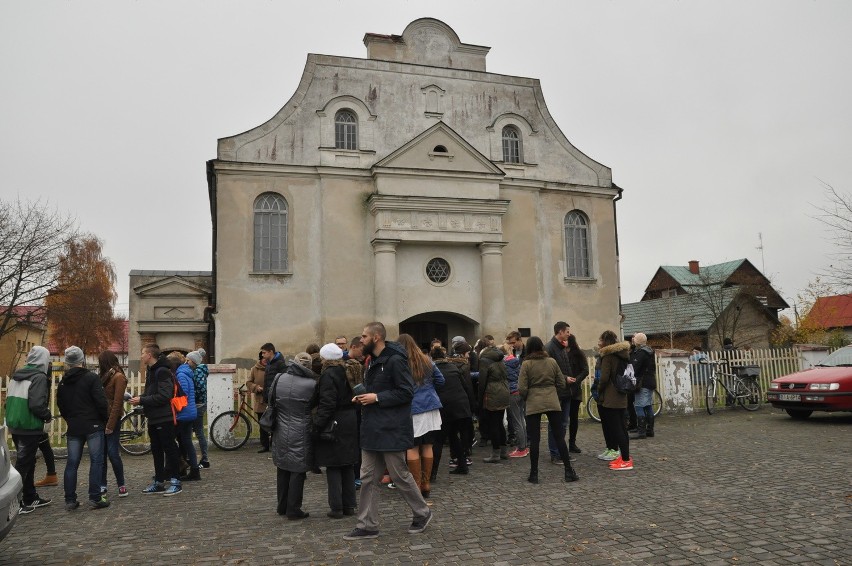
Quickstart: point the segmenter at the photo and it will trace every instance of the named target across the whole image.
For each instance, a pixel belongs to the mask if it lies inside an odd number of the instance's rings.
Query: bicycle
[[[707,412],[711,415],[715,413],[718,393],[718,385],[726,391],[726,398],[731,404],[738,403],[745,409],[749,411],[755,411],[759,409],[762,402],[762,391],[757,380],[760,368],[756,366],[734,366],[735,373],[717,371],[717,367],[721,365],[728,365],[728,360],[721,359],[716,361],[700,361],[712,365],[711,374],[708,378],[705,400]],[[725,378],[733,380],[732,388],[729,388]]]
[[[600,422],[600,417],[598,413],[598,405],[594,398],[590,395],[586,404],[586,411],[590,418],[596,422]],[[655,418],[661,413],[663,404],[661,395],[658,390],[653,390],[652,402],[653,410],[653,414]]]
[[[246,400],[247,392],[242,384],[238,390],[240,401],[238,410],[227,411],[217,416],[210,427],[210,438],[217,447],[223,450],[230,451],[238,449],[247,442],[252,433],[251,421],[260,426],[258,421]]]
[[[136,456],[144,455],[151,452],[151,447],[147,428],[147,420],[142,406],[137,406],[128,411],[125,406],[125,413],[119,421],[119,442],[121,450],[128,454]],[[125,402],[131,398],[130,393],[125,393]]]

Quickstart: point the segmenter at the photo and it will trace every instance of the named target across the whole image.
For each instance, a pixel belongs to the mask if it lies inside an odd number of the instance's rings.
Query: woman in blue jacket
[[[201,479],[198,461],[192,440],[193,423],[197,417],[197,411],[195,399],[195,390],[193,376],[194,372],[188,363],[185,362],[178,366],[175,372],[179,386],[187,396],[187,404],[176,416],[177,423],[176,434],[181,454],[186,460],[190,467],[188,474],[179,478],[184,481],[196,481]]]
[[[408,449],[406,457],[409,469],[424,497],[429,497],[431,486],[430,482],[434,458],[432,447],[437,433],[441,428],[442,421],[440,411],[442,405],[435,389],[443,387],[445,379],[432,360],[422,352],[412,337],[407,334],[401,334],[397,341],[406,349],[413,380],[415,385],[411,408],[414,436],[414,447]]]

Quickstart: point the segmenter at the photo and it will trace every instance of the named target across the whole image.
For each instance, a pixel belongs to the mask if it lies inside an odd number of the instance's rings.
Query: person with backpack
[[[631,361],[637,382],[634,394],[634,405],[637,415],[637,432],[630,435],[630,439],[643,439],[654,436],[654,427],[653,394],[657,387],[655,354],[653,349],[647,345],[647,336],[643,333],[636,333],[632,339],[635,349],[631,357]]]
[[[602,333],[599,340],[599,346],[601,358],[601,373],[598,385],[599,403],[599,411],[602,425],[609,434],[611,441],[618,445],[619,453],[617,457],[610,462],[609,468],[618,471],[632,470],[634,464],[629,452],[629,439],[627,431],[627,426],[624,413],[627,406],[627,394],[618,390],[615,383],[625,372],[629,365],[629,356],[630,344],[625,341],[619,342],[615,332],[608,330]]]
[[[50,358],[49,350],[41,346],[33,346],[27,356],[25,366],[15,372],[7,387],[5,406],[5,419],[13,440],[17,453],[15,467],[22,477],[23,483],[23,505],[20,510],[21,514],[31,513],[38,507],[46,506],[52,503],[50,499],[40,497],[36,490],[34,479],[37,449],[41,438],[44,433],[44,425],[53,419],[49,408],[50,386],[47,375]]]
[[[193,374],[193,368],[185,361],[179,365],[175,371],[178,387],[178,395],[185,394],[187,404],[176,413],[176,435],[181,456],[189,465],[186,475],[179,476],[182,481],[197,481],[201,479],[197,453],[192,442],[193,424],[197,417],[197,412]]]

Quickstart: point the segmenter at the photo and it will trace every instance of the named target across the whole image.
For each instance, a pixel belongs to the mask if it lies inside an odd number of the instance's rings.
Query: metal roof
[[[721,283],[727,280],[746,260],[740,259],[723,263],[699,267],[699,273],[695,274],[691,272],[688,266],[660,266],[664,270],[682,286],[702,286],[714,283]]]
[[[624,325],[624,334],[629,335],[641,332],[651,335],[673,332],[707,331],[720,313],[729,306],[739,290],[736,286],[713,291],[711,295],[703,299],[698,293],[687,294],[626,304],[622,305],[622,311],[625,316]],[[718,301],[718,307],[710,309],[707,304],[707,300]]]

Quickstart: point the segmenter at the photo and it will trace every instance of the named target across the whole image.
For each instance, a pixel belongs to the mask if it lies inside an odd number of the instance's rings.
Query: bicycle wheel
[[[235,450],[243,446],[247,441],[251,433],[251,425],[245,415],[235,411],[228,411],[217,416],[214,420],[210,428],[210,436],[212,441],[218,448],[228,451]]]
[[[121,450],[128,454],[136,456],[143,455],[150,453],[151,449],[147,428],[147,419],[143,413],[132,412],[125,415],[121,420],[119,424],[119,442]]]
[[[597,422],[601,421],[600,417],[598,413],[598,405],[596,401],[590,396],[587,401],[586,409],[588,414],[590,418]]]
[[[662,397],[658,390],[654,390],[652,400],[653,410],[653,414],[655,418],[661,413],[663,405]]]
[[[717,383],[715,379],[712,379],[708,381],[706,392],[706,408],[707,412],[711,415],[714,413],[715,409],[717,393]]]
[[[741,380],[736,383],[735,394],[740,405],[745,409],[749,411],[755,411],[759,409],[762,403],[762,394],[760,386],[756,380]]]

